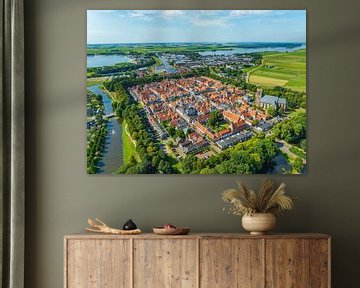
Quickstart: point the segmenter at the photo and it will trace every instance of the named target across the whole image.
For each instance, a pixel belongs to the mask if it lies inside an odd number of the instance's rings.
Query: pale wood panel
[[[134,288],[177,288],[193,288],[197,287],[197,277],[198,273],[197,268],[197,240],[187,239],[169,239],[134,240]]]
[[[73,240],[67,239],[67,279],[65,279],[65,287],[70,288],[127,288],[131,287],[131,276],[132,272],[131,257],[131,240]]]
[[[202,239],[200,242],[200,287],[205,288],[260,288],[264,287],[264,281],[263,240],[257,239]]]
[[[310,267],[310,253],[309,248],[310,244],[310,240],[302,239],[297,240],[291,239],[283,240],[285,239],[266,239],[266,260],[265,264],[266,270],[266,288],[302,288],[309,287],[310,279],[309,273]]]
[[[330,283],[329,278],[330,274],[330,255],[329,246],[330,240],[322,239],[315,239],[310,242],[310,288],[328,288]]]

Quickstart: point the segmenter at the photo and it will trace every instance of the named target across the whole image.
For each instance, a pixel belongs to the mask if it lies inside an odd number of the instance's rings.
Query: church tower
[[[258,88],[255,96],[255,105],[259,107],[260,107],[260,101],[262,97],[263,93],[263,90],[260,88]]]

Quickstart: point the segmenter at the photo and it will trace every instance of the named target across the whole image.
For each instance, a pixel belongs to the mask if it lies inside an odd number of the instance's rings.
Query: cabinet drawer
[[[200,287],[225,288],[234,288],[238,287],[255,288],[263,287],[264,279],[263,275],[264,271],[263,252],[263,242],[259,239],[205,239],[200,241]]]
[[[134,240],[134,288],[193,288],[197,288],[197,278],[198,274],[197,267],[198,258],[197,251],[197,240],[189,239],[173,239],[158,239]]]
[[[127,288],[131,287],[131,245],[130,240],[97,240],[91,239],[87,240],[83,239],[68,239],[67,244],[66,254],[67,262],[65,283],[65,287],[70,288]]]

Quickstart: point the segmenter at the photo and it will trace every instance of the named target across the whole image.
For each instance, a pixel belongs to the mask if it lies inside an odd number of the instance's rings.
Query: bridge
[[[104,118],[110,118],[115,117],[115,113],[113,113],[115,112],[104,115]]]
[[[107,119],[111,118],[116,117],[115,113],[113,111],[112,113],[106,114],[102,117]],[[87,117],[87,122],[90,122],[94,120],[95,118],[95,116],[90,116],[92,117]]]

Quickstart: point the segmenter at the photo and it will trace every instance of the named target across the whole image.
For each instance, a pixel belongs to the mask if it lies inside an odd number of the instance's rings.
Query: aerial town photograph
[[[306,10],[87,10],[87,174],[303,174],[307,172],[306,141],[307,120],[306,108]]]

